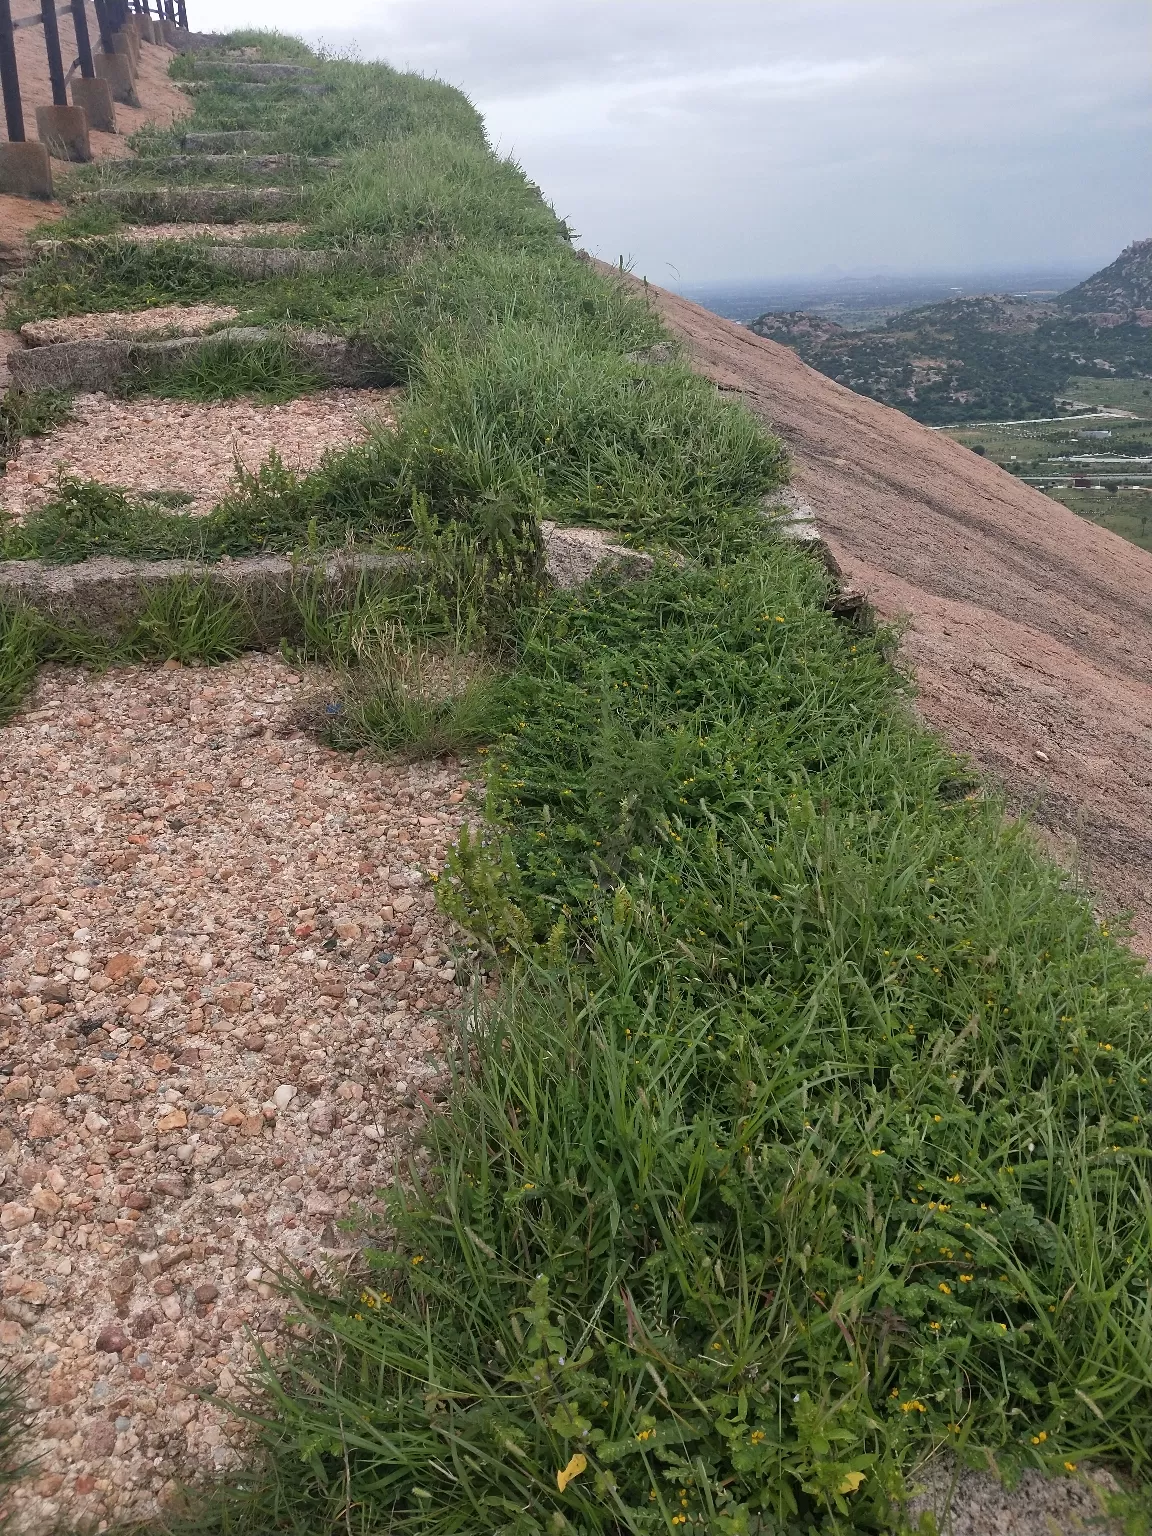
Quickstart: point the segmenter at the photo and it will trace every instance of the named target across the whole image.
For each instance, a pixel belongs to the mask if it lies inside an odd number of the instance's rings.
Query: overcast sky
[[[275,26],[362,56],[436,75],[464,89],[485,114],[494,147],[518,160],[590,250],[613,260],[622,253],[657,283],[823,273],[828,270],[975,271],[998,267],[1103,265],[1130,241],[1152,233],[1152,0],[324,0],[187,0],[195,27]]]

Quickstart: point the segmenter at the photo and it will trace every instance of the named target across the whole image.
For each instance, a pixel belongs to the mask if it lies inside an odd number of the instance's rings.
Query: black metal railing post
[[[70,6],[75,32],[78,58],[82,79],[95,79],[95,72],[85,6],[85,0],[70,0]]]
[[[53,102],[57,106],[68,106],[68,101],[55,4],[53,0],[41,0],[41,14],[46,46]]]
[[[16,58],[10,0],[0,0],[0,84],[3,94],[8,140],[14,143],[25,141],[25,134]]]
[[[180,28],[184,30],[188,30],[188,21],[185,0],[176,0],[177,14],[177,23]]]
[[[103,53],[110,54],[114,52],[113,33],[114,29],[107,5],[105,0],[94,0],[95,9],[100,37],[100,45]]]

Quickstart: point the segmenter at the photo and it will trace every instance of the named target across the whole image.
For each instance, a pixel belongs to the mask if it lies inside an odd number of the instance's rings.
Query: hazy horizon
[[[193,27],[277,26],[316,43],[438,76],[462,88],[484,113],[494,147],[518,160],[588,249],[667,286],[828,274],[828,269],[917,275],[1052,268],[1099,269],[1133,240],[1152,234],[1152,6],[1141,0],[932,0],[711,0],[485,0],[328,0],[323,28],[307,0],[188,0]]]

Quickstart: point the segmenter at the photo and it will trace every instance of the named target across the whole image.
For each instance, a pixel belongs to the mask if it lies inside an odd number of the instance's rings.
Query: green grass
[[[1152,381],[1145,379],[1110,379],[1086,377],[1075,377],[1068,380],[1064,391],[1067,396],[1092,404],[1129,410],[1146,419],[1152,418]]]
[[[71,400],[67,395],[56,390],[25,391],[11,387],[0,398],[0,474],[4,473],[4,465],[17,454],[24,438],[46,435],[69,419],[71,411]]]
[[[456,1050],[457,1088],[427,1133],[434,1161],[408,1194],[395,1189],[361,1285],[342,1296],[299,1291],[310,1341],[270,1366],[259,1474],[203,1511],[196,1529],[219,1531],[533,1530],[642,1531],[668,1528],[675,1513],[716,1532],[881,1529],[898,1522],[903,1480],[933,1443],[981,1461],[987,1446],[1007,1474],[1098,1456],[1143,1469],[1152,1437],[1152,1197],[1147,1178],[1150,985],[1140,967],[993,801],[974,795],[967,771],[914,725],[881,636],[863,637],[822,612],[823,576],[803,555],[768,546],[711,570],[662,569],[651,581],[560,596],[522,616],[515,666],[487,702],[492,764],[482,833],[464,837],[444,881],[446,909],[519,963]],[[555,1477],[578,1453],[586,1466],[562,1491]]]
[[[411,579],[334,596],[302,580],[285,647],[332,670],[313,727],[338,746],[384,753],[477,752],[487,794],[439,882],[442,907],[476,936],[503,983],[445,1042],[456,1085],[426,1133],[432,1164],[397,1181],[361,1273],[345,1287],[295,1284],[308,1329],[260,1372],[265,1395],[250,1470],[192,1498],[188,1530],[317,1536],[705,1532],[712,1536],[796,1536],[896,1529],[917,1466],[942,1449],[1011,1477],[1029,1465],[1058,1475],[1092,1457],[1147,1483],[1152,1432],[1152,1192],[1149,1169],[1152,986],[1136,958],[957,759],[918,726],[886,632],[864,633],[827,612],[828,577],[807,554],[777,542],[758,510],[787,472],[781,444],[684,364],[629,360],[662,333],[647,305],[573,256],[559,222],[517,168],[486,153],[477,115],[459,92],[379,67],[319,61],[333,92],[319,99],[210,86],[197,96],[193,128],[274,127],[286,146],[350,153],[321,195],[309,238],[370,258],[363,286],[342,298],[339,278],[307,286],[309,313],[360,332],[409,386],[396,426],[296,477],[273,458],[203,519],[74,479],[5,541],[8,557],[320,550],[351,543],[412,551]],[[0,615],[0,697],[12,709],[41,658],[229,657],[251,639],[250,619],[206,582],[157,597],[129,634],[100,644],[13,608]],[[64,306],[88,295],[164,294],[205,279],[193,256],[71,253],[39,266],[19,302]],[[652,577],[547,595],[540,586],[540,517],[603,526],[658,553]]]

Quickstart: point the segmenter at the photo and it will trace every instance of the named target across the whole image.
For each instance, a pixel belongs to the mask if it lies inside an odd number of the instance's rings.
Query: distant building
[[[1079,437],[1087,439],[1106,439],[1112,436],[1111,430],[1094,429],[1092,430],[1082,430],[1077,433]]]

